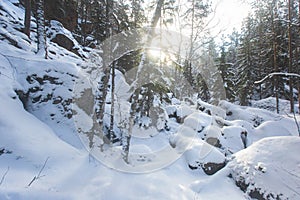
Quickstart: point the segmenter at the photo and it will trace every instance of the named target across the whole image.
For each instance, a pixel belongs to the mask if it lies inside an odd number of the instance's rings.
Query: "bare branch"
[[[45,175],[40,176],[42,175],[41,174],[45,167],[50,157],[47,157],[47,158],[44,163],[42,167],[37,175],[38,176],[34,176],[30,183],[29,182],[28,187],[30,187],[33,182],[39,179]]]
[[[8,167],[4,174],[3,175],[0,182],[0,186],[1,186],[5,178],[8,173],[10,168]]]

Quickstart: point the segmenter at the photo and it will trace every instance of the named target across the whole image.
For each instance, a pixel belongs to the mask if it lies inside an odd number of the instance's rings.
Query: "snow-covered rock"
[[[184,105],[171,105],[166,107],[166,111],[170,119],[171,118],[175,118],[178,123],[183,123],[183,122],[185,118],[186,117],[194,112],[192,108],[188,106],[183,104]]]
[[[271,137],[263,139],[255,143],[246,149],[239,152],[234,155],[234,159],[228,163],[228,167],[230,170],[230,175],[235,181],[237,186],[238,186],[252,198],[263,199],[300,199],[299,186],[300,188],[300,158],[297,152],[300,152],[300,137],[287,136],[289,137]]]
[[[61,23],[55,20],[51,20],[50,23],[49,27],[47,30],[47,37],[48,35],[50,41],[55,43],[69,51],[83,58],[87,58],[89,57],[87,53],[82,49],[84,49],[74,38],[71,32],[65,28],[63,26]],[[56,56],[56,51],[51,47],[49,52],[52,54],[52,57]]]
[[[231,103],[225,101],[221,101],[220,106],[222,108],[226,111],[226,119],[229,120],[242,120],[246,121],[250,123],[255,127],[257,127],[263,123],[264,122],[270,120],[277,120],[281,118],[280,116],[270,111],[265,110],[257,108],[246,107],[235,105]]]
[[[248,145],[248,133],[246,129],[242,127],[238,126],[227,126],[222,129],[222,133],[220,138],[220,142],[226,154],[230,154],[235,153],[247,147]]]
[[[189,148],[185,153],[184,156],[188,165],[190,169],[194,170],[198,169],[202,169],[206,174],[211,175],[215,173],[225,166],[226,161],[225,157],[218,149],[211,145],[201,140],[196,140]]]

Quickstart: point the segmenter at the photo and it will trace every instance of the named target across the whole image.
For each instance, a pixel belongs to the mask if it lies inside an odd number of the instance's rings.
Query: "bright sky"
[[[231,33],[232,29],[235,27],[239,30],[242,24],[243,19],[247,17],[249,10],[250,12],[250,7],[246,2],[245,4],[245,0],[212,0],[213,4],[213,9],[215,9],[215,12],[211,14],[210,18],[212,19],[212,20],[209,26],[211,29],[212,35],[222,34],[226,34]]]

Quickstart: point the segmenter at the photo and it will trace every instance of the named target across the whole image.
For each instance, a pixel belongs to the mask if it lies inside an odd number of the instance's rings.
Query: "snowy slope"
[[[76,87],[80,87],[81,78],[86,76],[90,62],[52,42],[48,39],[50,58],[46,60],[36,55],[36,43],[34,39],[30,42],[24,34],[20,32],[23,23],[24,11],[15,0],[0,1],[0,157],[0,199],[86,199],[90,200],[107,199],[197,199],[250,199],[252,188],[260,188],[264,195],[273,194],[284,198],[297,199],[300,182],[298,177],[300,165],[297,156],[300,147],[297,129],[293,118],[284,114],[278,115],[273,112],[262,109],[261,102],[257,102],[256,108],[242,107],[223,101],[218,108],[198,100],[199,106],[191,106],[174,98],[172,104],[165,107],[168,129],[159,132],[155,129],[139,130],[138,136],[133,139],[131,152],[137,154],[149,151],[155,156],[145,162],[145,167],[166,161],[168,154],[153,154],[153,150],[166,146],[171,149],[177,159],[162,168],[155,169],[150,173],[125,173],[111,168],[94,158],[83,145],[78,133],[79,118],[72,111],[72,100]],[[61,33],[71,38],[78,49],[82,48],[74,39],[69,31],[65,29],[57,22],[52,22],[48,34]],[[117,88],[119,96],[126,95],[126,82],[121,73],[117,72]],[[242,177],[250,186],[244,190],[237,182]],[[140,166],[132,160],[132,165],[126,165],[130,170]],[[128,102],[122,101],[121,111],[128,109]],[[35,23],[32,19],[32,38],[35,38]],[[269,101],[264,101],[264,108],[268,107]],[[120,119],[122,114],[119,110],[116,118]],[[87,113],[81,113],[89,119]],[[143,135],[152,136],[148,139]],[[86,52],[85,58],[89,56]]]

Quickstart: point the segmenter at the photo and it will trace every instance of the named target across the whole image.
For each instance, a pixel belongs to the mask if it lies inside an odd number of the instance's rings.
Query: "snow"
[[[205,127],[209,126],[212,122],[212,117],[209,116],[203,113],[199,112],[195,112],[191,114],[184,120],[184,124],[189,127],[194,129],[195,131],[199,131],[203,129],[203,127]]]
[[[0,189],[0,199],[75,199],[111,199],[171,199],[231,199],[235,200],[250,199],[251,189],[259,188],[266,194],[280,195],[280,198],[299,199],[300,175],[300,160],[298,155],[300,144],[297,128],[293,117],[287,114],[289,105],[285,100],[280,101],[280,114],[275,114],[273,98],[252,102],[252,107],[243,107],[224,101],[218,106],[213,106],[198,99],[199,106],[190,105],[175,98],[167,105],[163,105],[157,100],[154,108],[161,108],[162,112],[157,123],[152,126],[140,128],[135,126],[131,141],[129,164],[123,161],[121,146],[106,147],[106,151],[88,147],[88,137],[78,131],[87,132],[93,129],[93,117],[95,85],[100,72],[92,70],[101,63],[101,58],[91,57],[91,63],[49,41],[49,49],[57,53],[46,60],[35,54],[36,44],[33,39],[30,44],[25,35],[18,30],[22,25],[24,10],[17,6],[18,1],[6,0],[0,2],[0,21],[8,27],[0,27],[0,33],[16,40],[18,48],[0,36]],[[115,97],[117,130],[129,116],[130,104],[126,101],[130,98],[129,85],[121,72],[116,71],[116,92]],[[65,35],[81,48],[69,32],[59,22],[51,21],[52,33],[60,33]],[[202,168],[207,162],[227,165],[212,175],[207,175]],[[242,178],[250,185],[245,193],[235,183]],[[27,103],[22,102],[17,94],[16,90],[29,94]],[[41,171],[40,178],[30,183]],[[98,137],[95,146],[102,144]],[[218,142],[208,144],[211,139]],[[145,123],[151,118],[141,120]],[[166,123],[169,130],[163,128]],[[109,123],[106,117],[104,123]],[[36,37],[33,30],[32,37]],[[86,57],[91,55],[85,52]]]
[[[219,151],[214,147],[201,140],[197,140],[199,141],[193,143],[193,145],[189,147],[189,149],[185,152],[184,156],[187,161],[188,164],[189,162],[189,165],[195,165],[196,162],[201,163],[220,163],[225,162],[225,156]]]
[[[279,137],[265,138],[255,143],[248,148],[235,154],[233,161],[230,162],[228,166],[235,180],[239,180],[241,176],[245,180],[246,184],[250,184],[248,193],[252,189],[257,188],[264,194],[265,198],[268,194],[273,193],[275,200],[277,195],[278,195],[280,199],[299,199],[300,197],[299,189],[300,185],[299,181],[300,167],[300,161],[299,156],[294,152],[299,152],[300,148],[300,137],[285,137],[281,136]]]
[[[256,101],[251,101],[251,105],[252,107],[266,109],[271,111],[276,112],[276,98],[272,97],[270,97],[268,98]],[[290,109],[290,102],[287,100],[279,99],[279,112],[280,114],[284,114],[289,113]],[[295,111],[297,111],[297,104],[295,107]]]
[[[226,169],[219,172],[212,177],[205,177],[204,179],[193,182],[190,186],[191,189],[196,192],[195,199],[194,197],[195,200],[208,199],[224,199],[222,198],[238,200],[239,199],[248,199],[244,193],[238,188],[234,185],[234,183],[228,176],[228,170]]]
[[[242,136],[241,134],[247,132],[247,129],[244,128],[240,126],[231,126],[227,127],[224,127],[222,130],[222,137],[220,138],[222,146],[226,147],[225,151],[235,153],[245,148],[245,145],[243,141]],[[245,139],[246,145],[249,145],[249,143],[247,139]]]
[[[185,105],[177,107],[177,116],[182,117],[180,118],[184,118],[185,117],[193,112],[190,107],[189,107]]]

